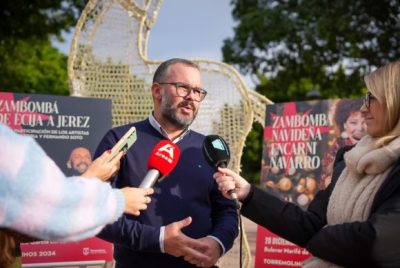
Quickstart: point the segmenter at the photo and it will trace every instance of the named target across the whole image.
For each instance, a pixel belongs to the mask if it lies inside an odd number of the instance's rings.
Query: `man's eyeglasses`
[[[372,99],[376,98],[372,95],[372,93],[371,92],[367,92],[364,98],[364,104],[365,108],[369,109],[370,107],[371,98]]]
[[[199,102],[203,100],[207,94],[207,91],[201,88],[197,87],[192,87],[189,85],[184,83],[176,82],[158,82],[158,84],[165,85],[172,85],[175,87],[176,91],[176,95],[180,97],[187,97],[193,90],[194,95],[193,96],[193,100]]]

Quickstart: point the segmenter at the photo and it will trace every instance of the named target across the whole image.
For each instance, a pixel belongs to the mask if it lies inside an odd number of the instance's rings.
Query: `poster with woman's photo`
[[[20,134],[32,136],[67,176],[80,175],[85,172],[92,161],[92,157],[97,146],[101,139],[111,127],[111,100],[86,98],[14,93],[10,92],[0,92],[0,123],[7,125]],[[95,237],[78,243],[65,243],[45,241],[40,241],[21,245],[21,251],[23,267],[64,267],[70,263],[69,267],[82,267],[86,265],[101,264],[112,260],[112,245]],[[74,220],[79,221],[79,219],[70,219]]]
[[[355,144],[366,132],[366,126],[359,110],[362,104],[362,99],[337,99],[333,100],[322,100],[298,102],[281,103],[267,106],[266,121],[264,130],[261,178],[261,187],[283,199],[306,209],[318,191],[324,189],[329,185],[333,166],[332,165],[337,151],[341,146]],[[300,267],[303,260],[309,257],[309,252],[279,237],[262,227],[258,227],[256,258],[256,267]]]

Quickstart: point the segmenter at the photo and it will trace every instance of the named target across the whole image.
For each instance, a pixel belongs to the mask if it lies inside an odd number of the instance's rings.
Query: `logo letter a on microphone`
[[[157,151],[161,152],[165,152],[168,153],[171,159],[175,158],[174,157],[174,148],[171,144],[167,144],[165,145],[158,149],[160,150]]]

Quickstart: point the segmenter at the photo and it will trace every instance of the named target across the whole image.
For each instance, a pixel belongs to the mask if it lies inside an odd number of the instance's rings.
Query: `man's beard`
[[[75,175],[78,174],[80,175],[84,173],[88,168],[89,166],[90,165],[84,162],[81,162],[73,168],[73,172]]]
[[[196,117],[197,113],[198,110],[194,110],[196,109],[194,105],[193,101],[185,100],[175,105],[172,104],[172,100],[170,96],[164,92],[161,104],[161,113],[164,118],[172,124],[177,127],[182,129],[187,127],[193,122]],[[193,111],[193,115],[192,117],[180,115],[177,110],[177,109],[181,107],[187,106],[189,105],[192,107]]]

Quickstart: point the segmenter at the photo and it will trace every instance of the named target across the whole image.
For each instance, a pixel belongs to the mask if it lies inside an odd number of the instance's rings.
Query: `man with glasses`
[[[154,105],[154,110],[146,120],[112,129],[105,135],[97,150],[96,155],[112,147],[132,125],[137,129],[137,140],[121,162],[121,167],[114,182],[116,187],[131,186],[138,186],[146,175],[148,158],[153,148],[160,140],[167,139],[177,144],[181,152],[180,158],[176,167],[164,180],[154,185],[155,193],[146,211],[137,217],[127,216],[122,218],[102,231],[99,237],[114,243],[115,249],[116,268],[135,267],[212,267],[223,254],[232,247],[234,240],[238,233],[237,216],[234,203],[221,195],[213,178],[214,168],[207,162],[202,150],[204,136],[190,129],[190,125],[195,119],[202,101],[208,93],[202,87],[199,67],[193,62],[182,59],[171,59],[161,64],[155,72],[151,88]]]

